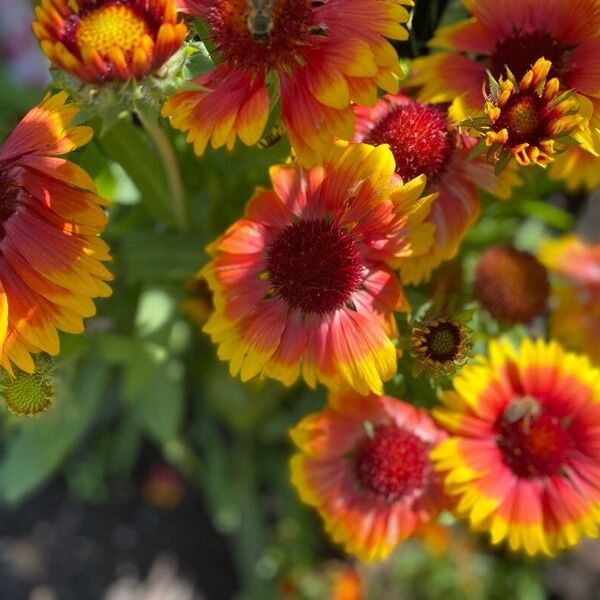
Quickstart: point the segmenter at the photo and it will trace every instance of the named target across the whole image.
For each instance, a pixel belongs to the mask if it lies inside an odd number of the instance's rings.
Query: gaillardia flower
[[[437,199],[433,202],[428,221],[435,225],[435,241],[430,251],[424,255],[403,260],[398,264],[403,282],[407,284],[418,284],[428,279],[432,271],[443,261],[453,257],[467,231],[478,217],[480,208],[478,187],[503,198],[509,198],[512,186],[518,182],[515,172],[507,171],[500,177],[494,176],[494,169],[481,157],[467,160],[476,142],[474,138],[458,131],[457,105],[429,105],[416,102],[407,96],[387,94],[371,108],[364,106],[354,106],[357,121],[354,141],[368,143],[374,145],[389,144],[396,162],[396,173],[404,182],[423,174],[427,176],[427,190],[438,193]]]
[[[542,57],[553,64],[549,76],[558,78],[564,86],[595,105],[592,123],[594,129],[600,125],[600,106],[596,103],[600,95],[600,82],[597,77],[600,48],[600,0],[581,0],[572,4],[561,0],[549,0],[541,7],[538,0],[461,0],[473,17],[449,26],[439,28],[429,45],[442,51],[414,61],[413,83],[423,86],[419,97],[424,101],[450,101],[462,94],[471,110],[478,111],[481,107],[481,90],[487,79],[487,70],[496,80],[509,69],[518,81]]]
[[[69,123],[77,115],[77,107],[65,103],[67,93],[61,93],[46,99],[23,118],[0,149],[0,338],[2,345],[0,364],[12,374],[12,363],[27,373],[33,373],[35,366],[31,354],[41,352],[56,356],[59,350],[58,330],[74,333],[83,332],[82,317],[90,317],[96,312],[91,298],[110,295],[111,291],[105,282],[113,278],[101,261],[110,260],[107,245],[96,236],[104,229],[107,219],[102,207],[106,202],[96,195],[94,183],[84,170],[59,156],[87,143],[92,136],[92,128],[82,126],[70,127]]]
[[[218,357],[230,361],[230,372],[246,380],[260,374],[290,385],[301,375],[311,387],[319,382],[329,386],[345,385],[364,393],[382,391],[382,382],[393,376],[396,368],[396,349],[391,339],[397,335],[392,312],[405,306],[400,281],[386,262],[427,251],[432,243],[433,225],[424,223],[433,196],[421,197],[425,184],[424,176],[403,184],[393,177],[394,163],[389,147],[338,143],[329,149],[321,166],[306,170],[295,164],[273,167],[270,172],[274,190],[259,189],[248,204],[245,216],[208,248],[214,258],[202,272],[214,294],[215,310],[203,328],[219,346]]]
[[[489,531],[494,545],[506,539],[511,550],[522,550],[531,555],[542,553],[549,555],[577,544],[582,535],[597,536],[600,517],[600,371],[591,367],[587,357],[567,353],[555,342],[523,340],[518,354],[507,342],[491,342],[489,358],[479,357],[479,365],[466,365],[454,380],[454,390],[444,392],[441,397],[445,407],[434,410],[434,416],[452,435],[435,448],[431,455],[437,471],[443,473],[446,491],[457,497],[456,514],[469,518],[472,529]]]
[[[346,392],[331,395],[329,408],[307,416],[289,432],[300,451],[291,458],[291,478],[303,501],[317,509],[324,521],[327,533],[348,552],[366,561],[385,559],[400,542],[413,534],[418,526],[434,518],[448,504],[439,479],[434,473],[429,458],[430,449],[446,437],[425,411],[389,396],[364,396]]]
[[[208,24],[218,58],[215,69],[193,81],[205,89],[174,94],[164,106],[163,114],[170,117],[174,127],[187,133],[187,140],[193,143],[196,154],[202,155],[209,141],[214,148],[225,145],[230,149],[238,136],[248,146],[261,140],[272,104],[281,101],[281,118],[300,161],[304,166],[314,166],[335,137],[350,139],[354,131],[354,116],[349,103],[374,104],[377,98],[377,87],[393,92],[397,91],[397,76],[401,73],[396,52],[386,38],[402,40],[407,38],[407,32],[401,25],[409,16],[403,5],[412,5],[412,0],[327,0],[320,2],[299,0],[179,0],[184,10],[200,17]],[[270,89],[275,90],[270,101]]]
[[[551,335],[568,348],[586,353],[594,363],[600,364],[600,244],[589,244],[573,235],[569,235],[557,240],[549,240],[541,244],[540,253],[540,260],[553,272],[560,276],[552,285],[552,294],[550,326]]]
[[[475,269],[474,294],[485,309],[498,321],[509,324],[527,323],[544,312],[550,293],[550,286],[546,269],[535,256],[508,245],[491,246],[481,256]]]
[[[127,81],[131,79],[141,79],[158,70],[180,47],[187,33],[187,28],[183,23],[179,23],[175,0],[42,0],[41,5],[36,8],[36,20],[33,24],[34,32],[41,43],[42,50],[55,65],[87,82],[100,83],[112,80]]]
[[[550,0],[541,5],[539,0],[461,0],[472,17],[449,26],[439,28],[429,45],[441,51],[414,61],[411,84],[421,86],[419,100],[439,102],[451,101],[458,96],[463,96],[471,116],[480,114],[482,107],[482,88],[487,80],[486,70],[496,79],[505,74],[507,66],[518,81],[542,57],[552,62],[551,78],[556,77],[566,89],[573,89],[581,111],[589,122],[592,135],[584,126],[573,135],[589,150],[600,151],[600,82],[598,76],[600,49],[600,0],[582,0],[575,2],[560,0]],[[578,174],[575,169],[561,172],[568,182]]]
[[[495,162],[514,157],[519,164],[523,166],[534,164],[544,167],[553,160],[555,153],[565,148],[560,147],[560,139],[573,133],[576,127],[582,123],[583,118],[578,112],[577,100],[568,92],[559,92],[560,82],[555,78],[546,80],[551,67],[550,62],[542,58],[517,82],[510,71],[496,82],[491,76],[489,89],[486,95],[485,112],[489,120],[481,129],[486,135],[485,141]]]
[[[411,332],[411,354],[416,359],[433,375],[451,374],[468,360],[472,345],[471,330],[461,321],[440,317],[434,319],[414,323]]]

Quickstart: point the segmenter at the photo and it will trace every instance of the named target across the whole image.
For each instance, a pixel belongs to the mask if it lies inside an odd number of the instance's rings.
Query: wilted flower
[[[550,286],[546,269],[533,255],[508,245],[501,245],[488,248],[480,257],[476,267],[474,287],[475,296],[496,320],[507,324],[526,323],[544,312],[550,294]]]
[[[88,116],[102,115],[106,128],[124,111],[136,111],[154,118],[165,99],[175,88],[186,54],[182,46],[188,28],[179,22],[174,0],[43,0],[37,8],[33,28],[44,52],[56,68],[51,70],[55,85],[68,91],[71,96],[82,105]]]

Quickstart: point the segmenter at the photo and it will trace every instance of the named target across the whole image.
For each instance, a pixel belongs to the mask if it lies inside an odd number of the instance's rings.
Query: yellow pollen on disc
[[[144,20],[128,7],[120,5],[110,5],[93,11],[82,18],[79,24],[76,34],[76,39],[80,48],[88,47],[93,49],[103,56],[107,56],[112,48],[116,46],[122,50],[124,54],[129,55],[139,45],[144,34],[148,33],[148,28]]]
[[[528,135],[534,133],[539,126],[540,120],[537,108],[529,102],[520,102],[509,109],[508,120],[511,125],[512,129],[522,135]]]

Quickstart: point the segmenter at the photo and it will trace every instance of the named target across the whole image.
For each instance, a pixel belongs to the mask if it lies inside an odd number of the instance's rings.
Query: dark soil
[[[187,491],[182,502],[174,510],[167,511],[147,505],[142,501],[136,488],[122,485],[111,490],[109,499],[97,505],[70,500],[61,481],[56,479],[34,497],[13,510],[0,509],[0,600],[91,600],[99,598],[126,600],[200,600],[226,600],[232,597],[237,585],[226,540],[211,527],[200,498],[191,491]]]

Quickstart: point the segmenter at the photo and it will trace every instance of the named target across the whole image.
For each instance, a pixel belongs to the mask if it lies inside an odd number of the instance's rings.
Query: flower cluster
[[[232,215],[227,197],[218,198],[222,223],[196,276],[190,266],[169,273],[169,285],[180,276],[189,293],[181,311],[210,337],[233,378],[275,380],[297,393],[299,385],[326,387],[326,405],[302,418],[289,432],[296,451],[290,461],[291,481],[303,502],[317,509],[332,540],[363,561],[385,560],[399,544],[449,512],[517,552],[552,555],[598,533],[600,521],[600,371],[592,364],[600,362],[600,245],[571,236],[540,243],[548,224],[567,229],[573,217],[535,195],[545,174],[564,180],[567,193],[600,185],[600,0],[462,0],[471,18],[438,29],[429,45],[441,51],[401,63],[394,42],[407,39],[413,0],[41,0],[31,27],[51,63],[57,93],[48,95],[22,119],[0,149],[0,389],[11,412],[32,416],[51,407],[60,332],[82,333],[84,319],[95,314],[94,298],[110,296],[109,249],[99,236],[107,224],[109,202],[98,195],[92,175],[62,156],[89,143],[94,131],[68,95],[105,116],[96,146],[80,158],[109,189],[121,173],[108,161],[104,173],[93,164],[108,157],[125,165],[138,150],[163,161],[166,186],[154,191],[154,168],[128,170],[149,213],[119,220],[111,234],[121,236],[122,223],[152,222],[151,240],[173,225],[163,218],[168,195],[180,229],[206,233],[206,209],[188,206],[207,194],[184,194],[188,178],[214,177],[217,161],[206,147],[234,149],[238,137],[246,146],[266,146],[265,130],[288,138],[291,148],[278,157],[249,197],[243,214]],[[148,487],[155,505],[176,506],[184,489],[169,472]],[[185,347],[187,330],[179,320],[156,364]],[[140,301],[133,331],[155,308]],[[181,256],[190,238],[171,231]],[[121,312],[96,328],[118,329]],[[131,139],[110,138],[127,123]],[[126,247],[125,273],[137,254]],[[549,311],[549,340],[543,339],[545,312]],[[110,357],[117,334],[101,347]],[[177,160],[184,155],[187,168],[182,178]],[[488,350],[473,359],[472,346]]]

